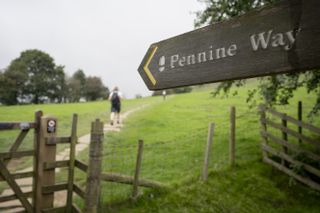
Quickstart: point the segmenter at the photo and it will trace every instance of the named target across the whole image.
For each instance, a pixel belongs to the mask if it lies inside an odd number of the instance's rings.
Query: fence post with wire
[[[88,166],[87,179],[85,199],[85,207],[84,211],[87,213],[96,213],[98,208],[99,199],[100,191],[100,187],[101,165],[102,158],[103,140],[103,123],[98,119],[94,122],[92,122],[91,129],[90,149],[89,152],[89,162]]]

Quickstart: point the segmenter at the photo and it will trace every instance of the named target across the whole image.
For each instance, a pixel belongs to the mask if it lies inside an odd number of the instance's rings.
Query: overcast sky
[[[65,65],[65,70],[68,75],[72,75],[77,69],[83,69],[87,76],[92,75],[101,77],[105,85],[111,88],[117,84],[126,97],[130,98],[138,94],[149,95],[150,93],[138,73],[137,69],[150,44],[177,35],[193,30],[195,16],[194,12],[203,9],[204,5],[195,0],[0,0],[0,69],[7,67],[12,59],[19,57],[20,52],[29,49],[38,49],[44,51],[53,57],[57,65]]]

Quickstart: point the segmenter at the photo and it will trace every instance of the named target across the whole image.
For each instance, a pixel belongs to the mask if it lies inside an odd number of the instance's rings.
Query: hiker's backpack
[[[115,105],[120,103],[120,98],[117,92],[113,92],[111,99],[112,104]]]

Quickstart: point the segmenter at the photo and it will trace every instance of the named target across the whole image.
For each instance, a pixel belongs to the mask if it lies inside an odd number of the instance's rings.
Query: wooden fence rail
[[[7,130],[21,129],[22,130],[34,129],[36,126],[37,125],[36,122],[0,122],[0,131]]]
[[[280,118],[280,119],[284,119],[302,128],[307,129],[317,134],[320,134],[320,128],[312,125],[303,121],[296,119],[291,116],[288,115],[284,113],[278,112],[275,110],[270,108],[264,107],[266,106],[261,106],[262,108],[262,110],[264,110],[269,113]]]
[[[320,191],[320,185],[319,181],[320,177],[320,168],[318,162],[320,161],[320,157],[316,152],[320,147],[320,143],[318,140],[302,131],[302,129],[307,129],[312,133],[320,136],[320,128],[314,126],[305,122],[303,122],[301,116],[299,116],[302,112],[298,112],[298,120],[283,113],[278,112],[263,105],[259,107],[260,114],[261,130],[262,141],[263,161],[301,182],[316,190]],[[268,118],[269,114],[281,120],[281,124],[277,122]],[[301,128],[297,128],[293,129],[287,126],[287,122],[294,124]],[[277,136],[269,127],[275,130],[279,130],[282,134],[282,137]],[[292,140],[287,136],[290,136],[297,139],[298,143]],[[302,142],[308,143],[308,146],[302,146]],[[297,156],[304,156],[301,158],[297,158]],[[316,163],[310,163],[310,161],[314,161]],[[309,159],[305,161],[303,158]]]
[[[104,181],[119,183],[132,185],[134,182],[134,177],[132,176],[128,176],[120,174],[114,173],[102,173],[101,176],[101,180]],[[156,188],[160,189],[167,188],[168,186],[160,182],[139,178],[137,185],[139,186],[151,188]]]

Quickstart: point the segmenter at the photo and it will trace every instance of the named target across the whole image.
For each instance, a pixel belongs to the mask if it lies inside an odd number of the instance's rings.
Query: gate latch
[[[28,123],[20,123],[20,129],[23,130],[29,130],[30,128],[30,124]]]

